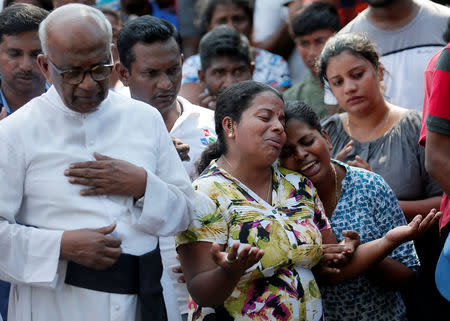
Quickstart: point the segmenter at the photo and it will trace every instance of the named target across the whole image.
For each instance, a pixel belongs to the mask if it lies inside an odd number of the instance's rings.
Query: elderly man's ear
[[[49,65],[47,59],[47,57],[43,54],[39,54],[37,58],[37,61],[41,71],[49,84],[52,84],[49,73]]]
[[[129,86],[129,78],[130,78],[128,69],[121,63],[119,62],[115,64],[115,69],[120,81],[125,85],[123,86]]]

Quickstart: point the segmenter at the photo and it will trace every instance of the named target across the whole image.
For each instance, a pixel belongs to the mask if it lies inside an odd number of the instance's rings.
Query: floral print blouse
[[[193,220],[187,231],[177,236],[177,245],[200,241],[215,242],[225,245],[226,251],[236,241],[240,241],[242,247],[247,244],[263,249],[265,253],[261,260],[243,274],[235,289],[222,306],[214,308],[200,307],[190,299],[189,308],[189,320],[323,320],[321,296],[311,268],[319,262],[322,254],[321,230],[330,228],[316,190],[308,179],[298,173],[273,165],[273,177],[272,204],[269,204],[242,183],[213,162],[193,184],[196,194]]]

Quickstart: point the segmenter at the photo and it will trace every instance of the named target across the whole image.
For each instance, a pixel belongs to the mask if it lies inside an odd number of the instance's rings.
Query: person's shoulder
[[[198,54],[196,54],[189,57],[184,60],[183,66],[186,65],[196,65],[200,64],[200,55]]]
[[[286,186],[286,182],[294,188],[297,189],[303,189],[310,197],[314,194],[315,189],[311,181],[305,176],[298,172],[290,170],[281,166],[280,164],[276,163],[273,166],[273,167],[276,174],[281,180],[285,180],[285,183],[282,182],[280,183]]]
[[[194,190],[198,190],[206,193],[212,189],[216,190],[221,184],[230,181],[222,174],[220,170],[213,160],[210,165],[206,167],[199,177],[192,182]]]
[[[286,100],[300,100],[301,98],[301,93],[304,86],[304,80],[301,81],[295,84],[291,87],[284,91],[283,96]]]
[[[139,117],[143,117],[147,116],[160,118],[161,116],[158,110],[154,107],[149,104],[142,101],[137,100],[122,94],[114,92],[115,91],[110,90],[108,94],[109,98],[112,108],[116,108],[120,112],[138,116]]]
[[[311,89],[311,85],[315,85],[317,84],[320,88],[320,83],[317,83],[317,81],[315,77],[310,73],[305,77],[305,78],[288,89],[283,93],[284,98],[290,100],[302,100],[306,99],[307,92],[310,87]]]
[[[352,166],[345,164],[345,166],[347,170],[348,175],[361,181],[367,183],[365,184],[369,184],[373,182],[379,182],[382,177],[378,174],[372,171],[367,170],[363,168]]]
[[[190,128],[190,129],[194,128],[198,129],[199,128],[203,129],[205,136],[211,137],[215,139],[216,134],[215,131],[215,126],[214,111],[210,109],[206,108],[193,104],[186,99],[178,95],[177,99],[181,103],[183,110],[182,114],[178,120],[174,128]]]
[[[420,132],[422,124],[422,113],[416,110],[408,109],[404,109],[398,123],[403,129],[408,129],[415,133]]]
[[[321,121],[321,123],[322,127],[328,131],[328,130],[333,129],[337,129],[339,126],[341,122],[340,114],[334,114],[330,116]]]
[[[339,34],[343,33],[356,32],[364,32],[368,23],[367,17],[367,13],[368,9],[366,9],[361,12],[338,32]]]
[[[444,71],[448,74],[450,74],[450,42],[446,47],[442,49],[437,57],[436,62],[434,69]]]
[[[285,63],[287,64],[286,60],[281,56],[273,53],[261,48],[255,48],[256,56],[257,61],[258,59],[271,61],[277,63],[281,63],[279,64]]]
[[[388,185],[382,176],[372,171],[367,170],[362,168],[346,165],[347,174],[351,183],[350,185],[355,191],[365,193],[369,192],[370,193],[374,191],[385,190],[388,188]]]
[[[38,120],[46,114],[51,114],[51,110],[45,110],[50,106],[46,102],[42,95],[36,97],[32,99],[13,113],[4,119],[0,120],[0,128],[7,131],[12,130],[17,130],[22,131],[24,128],[24,126],[29,129],[34,126],[43,124]]]
[[[178,96],[177,98],[181,103],[183,107],[183,113],[185,112],[191,114],[195,113],[200,115],[204,117],[212,118],[214,121],[214,111],[212,110],[192,103],[185,98]]]
[[[440,4],[433,1],[425,0],[419,0],[415,2],[420,6],[420,7],[423,13],[431,16],[430,17],[430,18],[443,17],[450,17],[450,8],[446,6]]]

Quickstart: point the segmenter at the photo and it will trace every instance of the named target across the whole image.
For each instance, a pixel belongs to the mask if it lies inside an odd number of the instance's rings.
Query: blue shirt
[[[394,192],[380,175],[363,169],[349,166],[341,162],[334,161],[346,169],[346,175],[342,182],[341,194],[337,205],[329,221],[333,231],[338,241],[343,239],[342,230],[354,230],[358,232],[362,243],[366,243],[384,236],[388,231],[397,226],[407,224],[403,213]],[[330,321],[358,321],[362,320],[383,321],[406,321],[406,310],[399,292],[386,290],[374,283],[363,274],[346,282],[336,285],[324,285],[320,287],[324,306],[325,320]],[[407,242],[396,248],[389,256],[397,261],[414,270],[420,264],[412,242]]]
[[[0,112],[2,108],[5,107],[7,112],[8,116],[13,112],[9,107],[3,93],[1,89],[0,90]],[[1,77],[0,79],[0,85],[1,83]]]

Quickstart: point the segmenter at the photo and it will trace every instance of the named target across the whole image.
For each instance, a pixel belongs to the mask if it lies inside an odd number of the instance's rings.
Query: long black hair
[[[230,117],[232,121],[238,123],[241,119],[242,113],[250,107],[252,102],[257,94],[268,91],[272,92],[280,98],[284,102],[283,96],[275,89],[265,84],[249,80],[232,85],[219,94],[216,102],[215,119],[215,129],[217,137],[217,141],[209,146],[202,154],[201,158],[197,166],[197,170],[199,174],[210,164],[211,160],[216,159],[226,153],[227,149],[225,142],[225,133],[221,123],[225,117]]]

